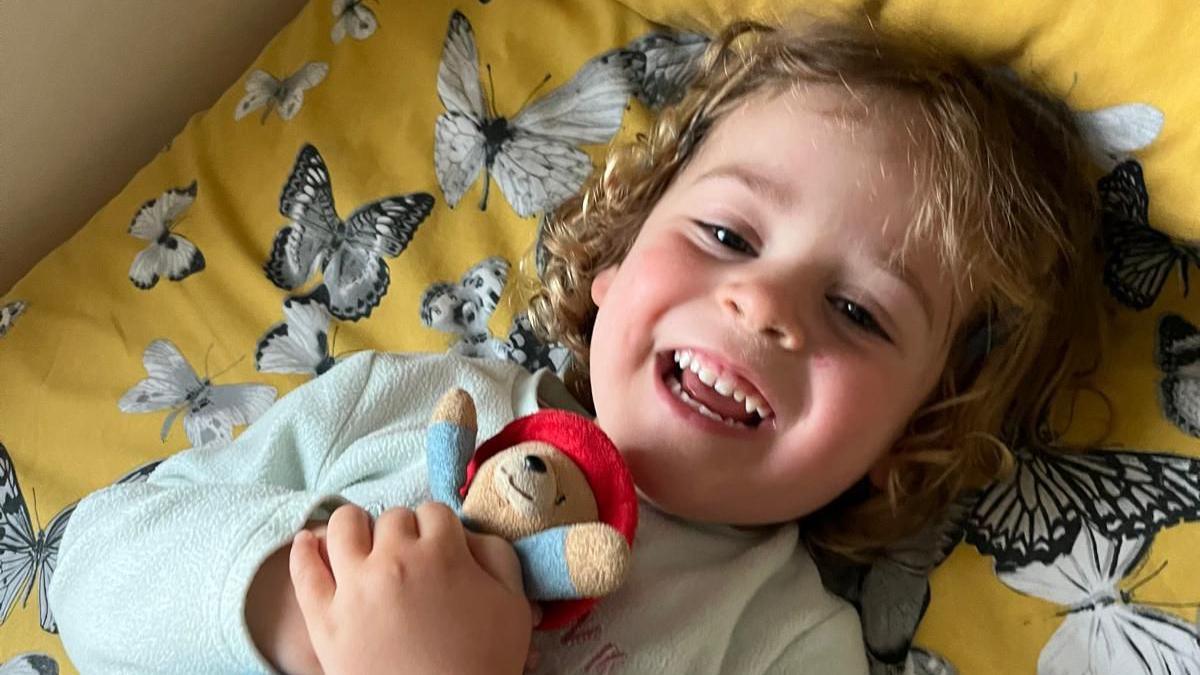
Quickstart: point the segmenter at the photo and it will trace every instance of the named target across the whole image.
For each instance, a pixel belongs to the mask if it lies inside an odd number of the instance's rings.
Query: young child
[[[626,457],[643,501],[628,583],[570,629],[534,636],[542,673],[860,673],[866,670],[858,618],[851,607],[823,591],[808,546],[866,559],[936,515],[956,496],[999,475],[1011,461],[1001,437],[1036,442],[1052,394],[1090,361],[1075,339],[1097,333],[1092,241],[1097,215],[1083,148],[1067,108],[1003,75],[858,29],[817,26],[793,34],[738,24],[714,41],[691,93],[635,145],[613,151],[605,170],[546,224],[542,289],[531,305],[535,325],[573,350],[575,368],[568,384]],[[64,540],[50,596],[67,651],[82,672],[520,672],[529,650],[531,611],[520,594],[512,551],[491,538],[468,535],[448,511],[425,502],[424,427],[436,399],[451,386],[465,387],[477,400],[480,438],[538,407],[574,405],[562,383],[544,372],[531,376],[509,364],[448,356],[359,354],[290,394],[225,449],[185,451],[161,465],[147,483],[110,487],[79,504]]]

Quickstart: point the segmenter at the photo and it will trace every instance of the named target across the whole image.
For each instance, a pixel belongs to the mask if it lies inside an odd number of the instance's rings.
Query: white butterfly
[[[59,667],[56,661],[51,657],[43,653],[34,653],[30,652],[16,655],[0,665],[0,675],[58,675]]]
[[[282,120],[290,120],[297,114],[303,103],[304,91],[313,88],[325,78],[329,70],[328,64],[323,62],[308,62],[293,74],[280,81],[270,74],[260,69],[253,70],[248,77],[245,84],[246,93],[235,109],[234,120],[239,120],[261,107],[265,107],[260,122],[264,123],[271,111],[275,109]]]
[[[422,192],[393,196],[364,204],[342,222],[335,208],[329,173],[322,157],[314,146],[306,144],[299,153],[280,200],[280,212],[291,221],[276,236],[269,259],[264,268],[269,279],[280,288],[290,290],[304,284],[318,270],[322,272],[323,284],[311,297],[317,298],[340,320],[355,320],[368,316],[381,300],[390,282],[390,273],[384,257],[395,257],[405,250],[420,224],[432,210],[435,198]]]
[[[1167,314],[1160,320],[1156,350],[1156,361],[1164,376],[1160,384],[1160,401],[1165,416],[1180,429],[1193,436],[1200,437],[1200,329],[1179,315]]]
[[[335,18],[331,33],[331,39],[336,44],[341,42],[347,34],[357,40],[364,40],[372,35],[378,27],[378,21],[373,11],[365,5],[364,0],[332,0],[332,11]]]
[[[205,258],[198,248],[186,238],[171,231],[194,201],[197,193],[197,182],[193,181],[189,186],[169,189],[157,198],[149,200],[139,208],[128,229],[130,235],[152,243],[139,253],[130,267],[129,278],[136,287],[145,290],[154,287],[162,275],[173,281],[179,281],[205,268]]]
[[[1079,533],[1069,553],[1050,563],[1037,562],[1018,569],[997,573],[1001,581],[1019,592],[1053,602],[1066,608],[1066,617],[1041,652],[1038,663],[1038,675],[1200,675],[1200,635],[1195,626],[1174,616],[1143,605],[1132,604],[1130,594],[1118,587],[1124,578],[1144,557],[1152,540],[1148,538],[1117,538],[1110,540],[1085,527]]]
[[[428,287],[421,300],[420,319],[425,326],[460,337],[451,347],[451,351],[467,356],[485,358],[507,358],[506,344],[491,336],[487,323],[497,306],[506,283],[509,263],[501,257],[491,257],[481,261],[468,270],[458,283],[442,281],[435,282]]]
[[[0,307],[0,337],[6,335],[11,328],[15,325],[16,319],[24,313],[28,306],[27,302],[20,300],[15,300]]]
[[[627,44],[626,49],[644,55],[644,66],[639,70],[634,68],[634,93],[641,102],[648,107],[656,110],[676,102],[682,98],[687,88],[698,73],[701,58],[710,41],[708,37],[698,33],[686,32],[650,32]]]
[[[233,426],[251,423],[267,410],[275,400],[277,390],[270,386],[254,384],[214,385],[206,378],[201,380],[174,344],[163,338],[150,343],[144,352],[143,363],[149,377],[140,381],[122,396],[118,405],[123,412],[150,412],[165,409],[171,410],[162,427],[161,437],[164,442],[171,426],[177,416],[185,414],[183,423],[189,440],[194,448],[226,443],[232,439]]]
[[[1077,112],[1075,118],[1094,160],[1106,171],[1110,171],[1133,152],[1149,146],[1158,136],[1163,126],[1164,115],[1157,107],[1143,103],[1130,103],[1107,107],[1098,110]]]
[[[434,157],[437,178],[448,204],[453,208],[482,171],[485,175],[480,210],[485,210],[492,176],[517,214],[524,217],[553,208],[580,188],[592,169],[590,157],[576,146],[607,142],[619,127],[633,85],[625,71],[644,59],[643,55],[622,50],[608,52],[586,62],[571,80],[534,101],[510,119],[499,115],[485,100],[481,87],[477,50],[470,23],[464,15],[455,10],[450,21],[438,73],[437,93],[446,110],[436,122]]]
[[[259,340],[255,356],[256,369],[263,372],[290,373],[321,375],[335,365],[335,360],[330,354],[329,326],[331,315],[321,303],[311,298],[288,298],[283,303],[284,321],[273,326]]]
[[[55,569],[61,540],[77,503],[70,504],[52,518],[44,530],[35,531],[25,497],[21,491],[13,461],[4,445],[0,443],[0,537],[0,623],[6,621],[16,603],[17,597],[23,596],[22,607],[27,603],[37,581],[39,593],[39,622],[44,631],[57,633],[57,626],[48,602],[47,592]],[[159,460],[142,466],[120,479],[120,484],[144,480],[158,466]]]

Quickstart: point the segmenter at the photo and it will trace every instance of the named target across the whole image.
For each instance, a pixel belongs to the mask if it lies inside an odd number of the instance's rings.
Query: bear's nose
[[[526,455],[524,458],[524,464],[527,469],[537,473],[546,473],[547,469],[545,462],[539,457],[535,455]]]

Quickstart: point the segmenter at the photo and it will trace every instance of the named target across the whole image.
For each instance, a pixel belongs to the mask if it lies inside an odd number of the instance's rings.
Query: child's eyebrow
[[[877,256],[873,262],[880,268],[910,290],[916,297],[921,310],[925,317],[927,326],[932,332],[933,326],[933,304],[931,295],[925,286],[909,267],[902,265],[894,254],[893,256]]]
[[[743,183],[747,188],[779,207],[786,208],[793,206],[798,197],[787,183],[781,181],[750,166],[738,164],[718,166],[701,175],[696,182],[700,182],[708,179],[727,178]]]

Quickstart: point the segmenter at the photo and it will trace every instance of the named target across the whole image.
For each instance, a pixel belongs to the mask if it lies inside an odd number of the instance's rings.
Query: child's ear
[[[601,307],[614,280],[618,265],[614,265],[604,269],[595,275],[591,285],[591,297],[596,306]]]

